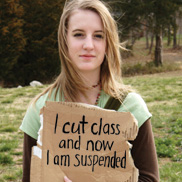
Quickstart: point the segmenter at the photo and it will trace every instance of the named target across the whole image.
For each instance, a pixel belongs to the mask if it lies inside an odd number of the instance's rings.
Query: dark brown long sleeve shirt
[[[153,134],[150,120],[147,120],[140,128],[137,136],[135,140],[130,142],[133,146],[131,152],[134,162],[135,166],[139,169],[139,178],[138,182],[159,182],[159,175],[158,164],[155,146]],[[32,147],[36,145],[36,140],[25,133],[24,132],[24,137],[23,158],[23,176],[22,181],[25,182],[29,182],[30,180],[30,173],[31,155],[31,151]]]

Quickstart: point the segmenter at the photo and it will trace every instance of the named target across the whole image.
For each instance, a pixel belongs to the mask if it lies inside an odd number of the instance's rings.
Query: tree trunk
[[[155,23],[154,31],[155,33],[156,42],[155,49],[155,53],[154,62],[155,66],[162,66],[163,61],[162,56],[162,32],[161,13],[160,15],[162,7],[162,6],[160,2],[161,1],[154,1],[154,5],[156,6]]]
[[[175,49],[177,46],[177,26],[174,26],[174,30],[173,39],[173,48]]]
[[[155,54],[155,58],[154,62],[156,66],[162,66],[163,61],[162,58],[162,37],[161,32],[160,34],[156,34],[156,39]]]
[[[167,46],[170,46],[171,42],[171,28],[169,24],[168,29],[168,39]]]
[[[179,31],[178,44],[179,48],[181,43],[181,41],[180,43],[182,31],[182,17],[179,17],[178,23],[179,27]]]
[[[153,46],[154,34],[152,32],[151,38],[151,42],[149,52],[148,54],[151,54]]]
[[[145,32],[146,40],[146,49],[150,48],[149,47],[149,34],[148,27]]]
[[[180,46],[181,34],[179,34],[178,43],[179,48]]]
[[[132,30],[131,42],[132,48],[135,43],[136,39],[134,32]]]
[[[174,31],[173,36],[173,48],[175,49],[177,46],[177,29],[176,18],[176,14],[174,15],[173,26],[173,33]]]

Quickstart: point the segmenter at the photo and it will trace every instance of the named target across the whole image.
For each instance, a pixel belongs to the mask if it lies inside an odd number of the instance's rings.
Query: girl
[[[39,114],[40,110],[45,104],[47,100],[55,101],[76,102],[91,104],[103,108],[111,96],[122,102],[118,110],[119,112],[128,111],[132,113],[138,122],[139,130],[137,138],[132,143],[133,147],[131,152],[135,165],[139,170],[139,182],[157,182],[159,179],[157,159],[152,130],[150,121],[151,115],[148,110],[146,105],[141,96],[135,93],[127,86],[123,84],[121,76],[121,68],[120,45],[116,23],[105,5],[100,0],[72,0],[67,2],[66,2],[60,21],[58,33],[58,37],[59,51],[61,63],[61,72],[56,81],[37,97],[33,104],[30,105],[24,118],[20,129],[24,131],[24,145],[23,168],[23,181],[28,182],[30,177],[31,147],[35,145],[38,135],[37,133],[40,127],[40,121]],[[66,176],[64,181],[70,181]]]

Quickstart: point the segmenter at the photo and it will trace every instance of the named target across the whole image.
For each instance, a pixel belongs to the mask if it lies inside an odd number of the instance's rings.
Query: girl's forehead
[[[95,28],[100,30],[101,29],[102,31],[103,27],[102,21],[101,19],[99,15],[99,14],[94,11],[90,10],[76,9],[78,10],[74,10],[71,14],[69,18],[68,24],[68,28],[73,28],[85,26]]]

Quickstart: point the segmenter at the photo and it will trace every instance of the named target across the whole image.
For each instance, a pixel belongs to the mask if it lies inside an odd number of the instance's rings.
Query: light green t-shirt
[[[30,136],[34,138],[35,139],[37,139],[38,135],[38,132],[41,124],[40,123],[40,111],[43,106],[44,106],[46,101],[54,101],[58,102],[61,101],[65,101],[61,99],[59,92],[56,97],[56,100],[54,100],[54,93],[53,91],[51,98],[48,98],[48,93],[40,97],[34,106],[32,105],[29,106],[25,115],[22,123],[20,127],[20,129]],[[138,126],[140,127],[144,122],[152,116],[147,107],[146,104],[140,95],[132,92],[133,93],[129,93],[124,100],[123,103],[118,110],[120,112],[131,112],[138,122]],[[98,103],[98,106],[102,108],[104,108],[105,105],[109,98],[109,95],[105,94],[102,90]]]

